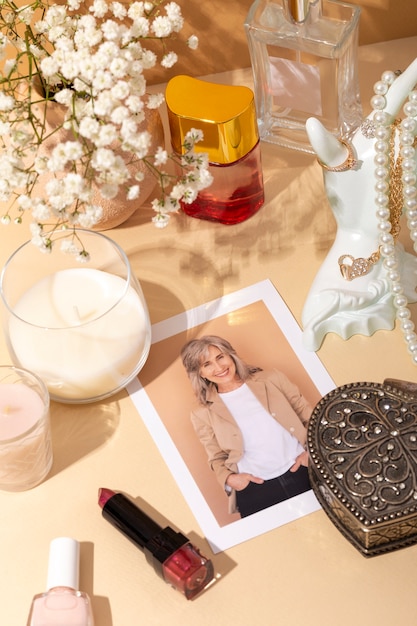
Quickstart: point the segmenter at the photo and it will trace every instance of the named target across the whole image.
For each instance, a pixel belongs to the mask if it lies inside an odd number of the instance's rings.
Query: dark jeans
[[[245,489],[236,492],[237,506],[241,517],[245,517],[302,493],[312,489],[308,477],[308,470],[306,466],[301,466],[295,473],[288,470],[285,474],[270,480],[266,480],[261,484],[257,484],[251,481]]]

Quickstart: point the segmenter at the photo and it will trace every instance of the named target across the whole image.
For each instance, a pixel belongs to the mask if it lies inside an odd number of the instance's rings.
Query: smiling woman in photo
[[[213,334],[189,341],[181,350],[182,361],[200,406],[191,412],[191,421],[198,436],[207,453],[209,463],[218,480],[229,496],[229,513],[238,512],[244,517],[305,492],[311,488],[308,478],[308,454],[306,450],[306,428],[312,409],[299,390],[283,373],[277,370],[264,371],[258,367],[247,364],[237,353],[227,340]]]

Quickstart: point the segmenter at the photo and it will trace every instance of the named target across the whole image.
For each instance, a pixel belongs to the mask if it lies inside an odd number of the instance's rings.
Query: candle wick
[[[73,305],[74,315],[78,323],[81,324],[92,319],[96,316],[98,310],[93,308],[93,309],[85,311],[82,317],[79,310],[79,309],[77,305]],[[0,0],[0,4],[1,4],[1,0]]]
[[[73,306],[75,316],[78,322],[81,323],[81,318],[78,307],[75,304],[74,307]]]

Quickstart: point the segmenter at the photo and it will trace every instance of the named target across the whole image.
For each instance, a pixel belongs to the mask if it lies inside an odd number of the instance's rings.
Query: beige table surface
[[[140,497],[185,534],[189,534],[207,554],[212,555],[195,518],[125,390],[106,402],[82,406],[52,405],[54,464],[48,480],[28,493],[0,493],[0,626],[24,626],[33,594],[45,591],[49,541],[56,536],[70,535],[82,542],[81,588],[91,596],[97,626],[172,625],[264,625],[268,626],[387,625],[410,626],[417,623],[415,604],[417,589],[417,546],[366,560],[341,536],[321,510],[214,556],[214,564],[222,579],[195,601],[188,602],[156,577],[138,550],[102,518],[97,502],[98,487],[105,486]],[[121,227],[107,233],[123,246],[143,287],[153,323],[266,278],[272,281],[299,322],[306,293],[334,236],[334,221],[323,192],[322,175],[314,157],[262,144],[266,204],[252,220],[230,227],[179,216],[164,230],[157,230],[149,223],[153,212],[145,206]],[[408,357],[399,330],[390,332],[380,331],[370,338],[358,336],[346,341],[329,334],[318,354],[337,385],[360,380],[381,382],[386,376],[416,381],[417,370]],[[373,86],[383,70],[403,68],[417,56],[417,37],[360,48],[360,69],[363,101],[366,113]],[[27,226],[0,227],[0,266],[28,235]],[[251,84],[250,71],[244,70],[215,77],[220,81]],[[0,363],[11,363],[4,342],[0,339]]]

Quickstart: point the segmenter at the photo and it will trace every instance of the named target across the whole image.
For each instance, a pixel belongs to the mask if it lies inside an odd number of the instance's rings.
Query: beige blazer
[[[238,473],[237,463],[243,456],[243,439],[239,427],[213,385],[208,396],[209,404],[205,406],[201,405],[191,413],[191,420],[195,431],[206,451],[210,467],[214,471],[219,482],[224,487],[228,476],[232,473]],[[277,370],[257,372],[245,382],[267,411],[287,430],[298,439],[302,446],[306,445],[307,424],[312,412],[312,408],[301,394],[297,386],[292,383],[283,373]],[[236,495],[233,489],[229,494],[229,512],[236,512]]]

